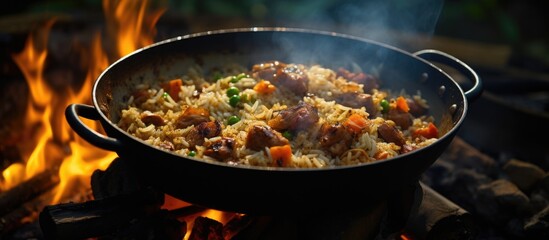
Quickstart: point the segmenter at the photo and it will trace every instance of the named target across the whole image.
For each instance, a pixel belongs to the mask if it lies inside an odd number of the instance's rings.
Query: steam
[[[425,37],[431,37],[435,31],[435,28],[443,6],[444,0],[355,0],[347,1],[326,0],[319,1],[315,4],[307,1],[295,1],[293,10],[275,10],[280,12],[275,13],[280,20],[277,24],[282,24],[285,26],[291,26],[338,32],[366,38],[386,43],[392,45],[398,45],[398,40],[395,35],[404,34],[419,34]],[[287,16],[291,11],[294,15],[290,17],[280,17]]]

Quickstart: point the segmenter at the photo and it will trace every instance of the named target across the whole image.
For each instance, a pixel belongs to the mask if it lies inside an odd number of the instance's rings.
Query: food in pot
[[[375,75],[359,71],[354,72],[343,68],[331,69],[318,65],[308,65],[271,61],[254,64],[251,69],[232,65],[228,67],[205,71],[199,66],[192,67],[185,75],[175,79],[157,79],[155,85],[143,84],[136,86],[121,114],[118,127],[149,144],[173,153],[209,161],[222,162],[233,165],[242,165],[299,168],[321,168],[365,163],[394,157],[427,146],[437,140],[439,133],[433,117],[428,115],[429,106],[419,92],[411,95],[402,91],[394,92],[380,89],[380,80]]]

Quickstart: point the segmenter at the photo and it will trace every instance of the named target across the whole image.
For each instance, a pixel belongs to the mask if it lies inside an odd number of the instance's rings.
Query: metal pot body
[[[66,117],[72,128],[87,141],[101,148],[114,151],[133,166],[143,181],[175,197],[191,203],[219,210],[246,213],[269,214],[292,212],[314,212],[323,210],[364,207],[384,199],[406,184],[414,183],[422,173],[435,161],[451,142],[466,114],[469,101],[479,96],[482,88],[480,80],[472,69],[454,57],[438,51],[427,50],[411,54],[391,46],[361,38],[340,34],[301,29],[254,28],[225,30],[189,35],[160,42],[132,53],[109,66],[96,81],[92,92],[93,106],[73,103],[66,108]],[[381,82],[381,88],[412,93],[420,92],[430,105],[429,114],[435,117],[437,125],[444,135],[432,145],[394,158],[361,165],[318,169],[298,169],[232,166],[222,163],[208,163],[195,158],[178,155],[153,147],[127,133],[116,126],[121,112],[133,86],[150,81],[166,80],[182,75],[191,64],[199,64],[207,70],[229,61],[250,67],[254,64],[271,60],[277,60],[290,63],[317,64],[333,69],[359,67],[365,72],[377,74]],[[466,92],[447,74],[427,60],[449,64],[473,79],[473,87]],[[83,125],[79,117],[99,120],[107,135],[100,134]]]

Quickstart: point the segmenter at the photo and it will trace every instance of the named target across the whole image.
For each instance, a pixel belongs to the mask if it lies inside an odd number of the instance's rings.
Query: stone
[[[510,181],[517,185],[523,192],[529,193],[542,178],[544,178],[545,172],[544,170],[534,164],[516,159],[511,159],[504,165],[502,169],[507,175]]]

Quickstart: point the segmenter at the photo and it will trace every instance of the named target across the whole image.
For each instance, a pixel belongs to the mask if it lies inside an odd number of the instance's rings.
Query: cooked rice
[[[339,156],[333,156],[321,147],[318,140],[321,126],[325,123],[332,124],[341,123],[353,113],[368,117],[369,114],[364,107],[352,108],[342,105],[331,99],[349,84],[348,80],[338,76],[334,70],[315,65],[307,68],[308,84],[308,92],[315,94],[299,97],[284,88],[277,87],[272,94],[261,94],[252,89],[260,80],[248,76],[235,83],[231,82],[231,77],[247,70],[239,66],[231,66],[223,70],[227,75],[216,81],[207,78],[199,66],[189,69],[185,75],[181,77],[183,83],[178,94],[179,101],[175,101],[161,86],[161,83],[151,86],[144,84],[136,86],[136,91],[145,91],[148,99],[137,101],[136,97],[130,95],[126,108],[122,111],[118,126],[132,135],[147,143],[165,150],[167,143],[172,144],[174,153],[187,156],[194,150],[195,157],[207,161],[220,161],[204,154],[207,147],[224,136],[235,140],[234,157],[229,164],[260,166],[274,166],[269,147],[259,151],[247,148],[245,144],[249,127],[253,125],[266,125],[269,120],[273,119],[277,112],[295,105],[301,100],[318,108],[319,121],[306,131],[299,131],[290,141],[292,152],[291,163],[286,167],[301,168],[322,168],[335,166],[360,164],[375,161],[379,158],[390,158],[400,155],[401,147],[378,136],[377,127],[383,123],[395,124],[390,120],[384,119],[381,114],[370,120],[369,131],[361,133],[355,137],[349,150]],[[205,140],[204,145],[191,147],[186,137],[193,125],[182,129],[175,127],[176,118],[189,106],[208,109],[212,119],[222,123],[222,135]],[[433,121],[432,117],[423,116],[414,119],[412,126],[402,132],[406,138],[406,144],[415,148],[425,147],[438,139],[412,138],[411,129],[423,128]],[[231,106],[226,91],[231,86],[237,87],[244,100],[236,107]],[[166,125],[157,126],[153,124],[146,125],[140,118],[147,111],[162,117]],[[394,96],[388,92],[374,89],[372,93],[375,105],[381,110],[380,101]],[[412,96],[406,96],[414,99],[422,105],[428,108],[428,103],[417,93]],[[227,124],[227,119],[232,116],[239,116],[241,120],[233,125]]]

